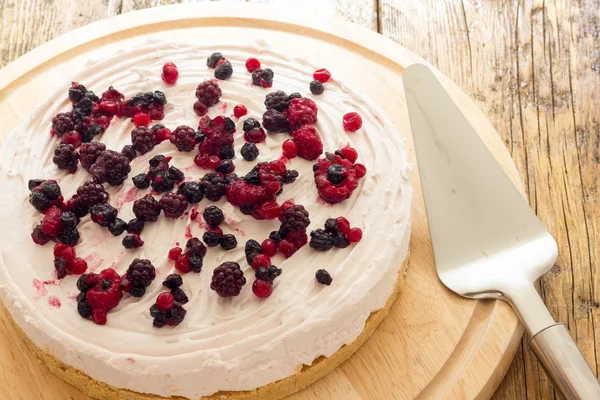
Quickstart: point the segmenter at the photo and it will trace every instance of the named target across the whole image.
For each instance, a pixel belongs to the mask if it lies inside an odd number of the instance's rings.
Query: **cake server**
[[[403,76],[405,91],[438,276],[445,286],[464,297],[475,299],[489,298],[507,301],[519,316],[531,338],[529,344],[552,379],[556,388],[568,399],[600,399],[600,385],[570,335],[564,324],[555,322],[534,287],[534,282],[552,267],[558,255],[557,243],[542,224],[481,139],[430,69],[423,65],[415,64],[407,68]]]

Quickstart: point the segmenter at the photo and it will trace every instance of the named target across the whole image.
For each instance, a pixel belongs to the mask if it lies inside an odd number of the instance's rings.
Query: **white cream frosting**
[[[317,125],[327,152],[349,144],[357,149],[360,162],[367,166],[367,174],[350,199],[332,206],[319,200],[312,174],[312,162],[295,157],[287,165],[301,174],[295,183],[286,185],[279,201],[291,198],[310,212],[310,230],[322,227],[326,218],[343,215],[364,232],[362,241],[345,249],[316,252],[307,245],[287,260],[278,254],[272,261],[283,270],[270,297],[262,300],[252,294],[253,271],[244,260],[244,243],[251,238],[261,241],[279,226],[277,221],[257,221],[222,200],[216,203],[225,213],[224,233],[235,233],[239,247],[226,252],[219,248],[209,248],[202,272],[185,274],[183,288],[189,298],[186,320],[178,327],[153,328],[149,308],[164,289],[161,284],[165,276],[175,271],[166,254],[175,244],[186,245],[186,226],[190,225],[192,236],[202,237],[201,217],[191,222],[188,215],[176,220],[160,217],[156,223],[147,224],[141,236],[146,244],[135,251],[123,249],[120,237],[115,237],[86,217],[79,226],[82,242],[76,247],[77,255],[87,259],[90,272],[112,267],[122,275],[134,257],[149,259],[157,269],[157,277],[142,299],[126,297],[108,315],[108,323],[102,327],[80,317],[76,309],[76,275],[55,281],[51,242],[42,247],[31,242],[30,232],[42,217],[28,202],[27,181],[32,178],[57,179],[67,199],[91,176],[81,168],[73,176],[58,170],[50,159],[59,140],[48,135],[51,118],[58,112],[70,109],[66,83],[27,117],[3,143],[0,155],[0,221],[3,231],[0,235],[0,295],[14,318],[36,345],[91,377],[117,387],[164,396],[176,395],[194,398],[224,390],[250,390],[287,377],[320,356],[329,356],[359,336],[370,313],[383,307],[392,292],[403,260],[407,257],[411,218],[411,171],[403,141],[384,112],[361,94],[332,77],[321,96],[312,96],[307,88],[316,67],[301,59],[282,56],[260,46],[204,45],[141,41],[137,47],[93,62],[73,78],[100,95],[110,84],[129,97],[141,91],[162,90],[168,98],[163,124],[172,129],[184,123],[195,128],[199,119],[193,111],[195,85],[213,76],[206,66],[206,57],[219,50],[231,61],[235,72],[228,81],[218,81],[223,93],[220,103],[210,108],[209,116],[231,115],[235,104],[244,104],[250,113],[238,121],[235,137],[236,173],[244,174],[258,161],[269,161],[281,157],[281,145],[289,134],[269,134],[266,143],[258,144],[260,154],[256,162],[246,162],[239,154],[243,142],[241,125],[246,117],[262,118],[264,96],[273,90],[296,91],[315,100],[319,108]],[[239,261],[248,280],[239,297],[223,299],[209,288],[213,268],[225,261]],[[158,154],[173,156],[171,163],[184,171],[187,177],[197,180],[207,172],[193,165],[193,153],[181,153],[165,141],[148,154],[134,159],[130,177],[147,170],[149,157]],[[119,216],[126,221],[133,217],[131,202],[149,191],[136,189],[129,178],[121,187],[109,187],[110,203],[120,209]],[[243,63],[251,55],[276,72],[272,90],[254,87]],[[114,120],[106,132],[97,138],[116,151],[130,143],[131,119]],[[363,128],[351,134],[342,130],[342,115],[355,110],[363,117]],[[180,76],[176,85],[170,87],[160,80],[161,67],[167,60],[177,64]],[[331,286],[321,286],[314,280],[315,271],[325,267],[334,278]],[[212,203],[205,199],[198,206],[199,212]]]

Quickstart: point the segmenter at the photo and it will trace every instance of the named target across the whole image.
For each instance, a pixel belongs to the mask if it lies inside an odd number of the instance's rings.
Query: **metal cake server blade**
[[[406,69],[403,79],[430,231],[438,275],[443,284],[460,295],[470,298],[493,298],[508,301],[517,313],[531,337],[530,345],[563,395],[569,399],[600,399],[600,385],[563,324],[554,321],[534,287],[534,282],[552,267],[558,255],[557,245],[505,172],[430,69],[423,65],[415,64]]]

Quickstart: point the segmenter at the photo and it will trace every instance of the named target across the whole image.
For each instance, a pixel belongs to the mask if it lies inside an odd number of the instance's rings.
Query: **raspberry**
[[[235,151],[233,147],[234,146],[228,145],[226,146],[222,146],[219,150],[219,157],[223,160],[229,160],[234,158],[235,156]]]
[[[257,146],[253,143],[246,143],[242,146],[241,153],[241,154],[244,159],[248,161],[252,161],[256,159],[259,153]]]
[[[290,104],[290,101],[287,94],[283,91],[279,90],[278,91],[272,92],[266,95],[265,99],[264,104],[268,110],[273,109],[280,112],[283,112],[287,110]]]
[[[162,283],[162,285],[170,289],[174,289],[178,288],[183,285],[183,280],[181,276],[177,274],[169,274]]]
[[[332,278],[329,273],[325,270],[321,269],[316,272],[315,277],[318,283],[329,286],[332,282]]]
[[[79,275],[84,273],[87,269],[87,262],[83,259],[79,257],[75,258],[71,261],[67,263],[67,270],[68,274],[73,275]]]
[[[139,235],[143,230],[144,226],[144,221],[137,218],[132,218],[127,224],[127,229],[128,233],[134,233]]]
[[[85,297],[90,306],[94,309],[99,309],[107,311],[113,308],[118,304],[122,297],[120,286],[121,277],[112,268],[108,268],[97,274],[97,279],[96,283],[88,287]]]
[[[271,132],[277,133],[288,132],[290,123],[286,115],[276,110],[268,110],[263,114],[262,121],[264,128]]]
[[[115,220],[110,223],[109,222],[108,229],[112,235],[117,236],[121,235],[127,228],[127,223],[121,219],[120,218],[116,218]]]
[[[296,142],[292,139],[287,139],[289,140],[284,141],[282,145],[282,152],[285,157],[289,158],[293,158],[297,156],[298,152],[298,146]]]
[[[150,182],[148,179],[148,175],[144,173],[142,173],[137,175],[132,178],[132,181],[135,187],[141,189],[146,189],[150,186]]]
[[[76,150],[74,146],[70,144],[61,144],[55,149],[53,159],[53,163],[57,165],[59,169],[63,170],[67,170],[71,173],[73,173],[77,170],[77,166],[79,161],[79,154]]]
[[[39,245],[43,245],[50,241],[50,238],[42,232],[41,222],[40,224],[36,225],[33,230],[31,234],[31,239],[32,237],[33,242]]]
[[[114,186],[122,184],[131,170],[129,159],[120,153],[111,150],[107,150],[102,153],[91,167],[90,172],[97,183],[102,183],[107,182],[109,185]]]
[[[244,105],[240,104],[239,104],[235,106],[233,110],[234,115],[236,118],[240,118],[248,113],[247,109]]]
[[[330,234],[325,231],[326,230],[320,229],[316,229],[309,234],[311,238],[309,243],[310,247],[318,251],[326,251],[330,250],[333,246],[333,240]]]
[[[56,206],[51,206],[46,212],[42,221],[41,229],[43,234],[51,238],[56,238],[60,230],[61,226],[61,220],[60,218],[61,214],[61,210]]]
[[[72,261],[75,257],[75,251],[74,247],[62,244],[55,244],[53,250],[53,255],[56,257],[61,257],[67,260],[68,261]]]
[[[210,285],[211,289],[216,291],[219,296],[224,297],[230,297],[239,295],[242,288],[246,282],[243,272],[238,263],[232,262],[226,262],[214,269],[212,280]]]
[[[366,167],[362,164],[355,164],[354,168],[356,175],[357,178],[359,179],[365,176],[366,174]]]
[[[186,199],[183,195],[175,193],[167,193],[160,198],[159,204],[164,213],[166,218],[177,218],[181,216],[186,210],[188,206],[188,203]]]
[[[220,80],[224,80],[228,79],[232,76],[233,70],[231,63],[229,61],[225,60],[223,63],[219,62],[217,66],[214,71],[214,77]]]
[[[178,79],[179,73],[175,64],[171,62],[168,62],[163,65],[161,79],[168,84],[172,85],[176,83],[177,79]]]
[[[72,113],[68,112],[64,113],[58,113],[52,120],[52,128],[59,137],[66,133],[75,130],[75,125],[73,119]]]
[[[133,117],[132,116],[132,121],[136,127],[148,127],[152,120],[150,116],[148,114],[144,113],[135,113]]]
[[[138,234],[129,234],[124,237],[122,241],[122,245],[127,249],[138,248],[143,246],[144,242],[140,237]]]
[[[219,102],[222,95],[222,91],[217,83],[211,80],[206,80],[198,85],[195,94],[199,101],[207,107],[213,106]]]
[[[243,131],[246,132],[247,132],[254,129],[260,128],[260,122],[253,118],[248,118],[244,121],[243,126]]]
[[[289,241],[285,239],[282,239],[279,243],[278,248],[279,252],[280,252],[287,258],[291,257],[297,250],[297,248]]]
[[[269,220],[277,218],[279,214],[279,206],[276,201],[266,201],[259,206],[254,208],[252,211],[252,215],[255,219],[262,220],[266,219]],[[277,182],[272,182],[268,185],[276,184],[280,187]]]
[[[263,69],[258,68],[252,72],[252,83],[257,86],[262,86],[260,87],[266,88],[271,87],[273,82],[274,73],[271,69],[267,68]]]
[[[190,204],[194,204],[200,202],[204,196],[200,187],[197,183],[189,181],[190,182],[183,182],[178,188],[177,193],[183,195]]]
[[[343,126],[345,130],[351,132],[355,132],[362,127],[362,119],[360,115],[355,112],[351,112],[346,114],[343,116]]]
[[[98,224],[103,227],[107,227],[111,222],[115,221],[118,212],[116,208],[107,203],[103,203],[94,205],[91,209],[91,217],[92,221]]]
[[[212,230],[207,230],[203,235],[203,240],[206,245],[210,247],[214,247],[220,244],[221,235]]]
[[[189,151],[193,150],[196,145],[196,133],[194,129],[190,127],[185,125],[181,125],[176,128],[172,133],[170,141],[177,147],[179,151],[189,152]]]
[[[214,227],[219,226],[224,220],[224,216],[222,210],[215,206],[210,206],[205,209],[203,213],[203,217],[206,222],[209,226]]]
[[[310,223],[309,214],[302,205],[294,205],[294,206],[286,210],[283,215],[281,227],[286,234],[293,231],[297,231],[306,229]]]
[[[282,270],[273,265],[271,265],[267,267],[261,267],[256,270],[255,275],[257,279],[269,282],[273,282],[275,278],[276,278],[281,275],[282,271]]]
[[[78,242],[80,238],[80,235],[77,229],[73,227],[62,227],[57,236],[56,240],[60,243],[72,246],[75,246]]]
[[[241,206],[254,205],[269,200],[270,196],[266,193],[265,188],[247,183],[245,180],[240,179],[227,186],[225,193],[228,201],[235,206]]]
[[[222,196],[226,194],[226,186],[223,178],[220,174],[216,173],[208,173],[200,180],[200,185],[206,198],[211,201],[218,201]]]
[[[292,99],[289,106],[287,116],[289,120],[290,128],[294,129],[306,124],[313,124],[317,122],[318,109],[316,104],[311,100],[307,98],[301,98],[297,99]]]
[[[106,203],[109,199],[109,195],[101,184],[98,184],[91,181],[87,181],[81,186],[77,188],[77,200],[79,205],[86,208],[90,208],[97,204]]]
[[[207,66],[210,68],[215,68],[220,60],[223,59],[223,55],[219,52],[215,52],[210,55],[207,60]]]
[[[324,68],[316,70],[313,74],[314,81],[315,80],[321,82],[319,83],[324,83],[328,81],[330,79],[331,75],[331,73],[326,69]]]
[[[149,286],[156,277],[156,273],[155,268],[149,260],[136,258],[132,261],[127,270],[126,275],[133,288],[143,289],[131,293],[137,297],[141,297],[145,292],[145,288]]]
[[[56,257],[54,260],[54,267],[57,273],[58,280],[59,279],[63,279],[67,274],[67,270],[66,268],[67,264],[67,260],[64,258],[60,257]]]
[[[76,131],[72,131],[64,134],[61,139],[61,144],[70,144],[77,148],[82,144],[82,137],[80,133]]]
[[[203,243],[197,238],[193,237],[187,241],[185,249],[186,253],[187,253],[192,256],[192,255],[195,256],[203,258],[206,254],[207,250]]]
[[[313,160],[323,153],[323,144],[319,135],[319,134],[313,126],[309,125],[304,125],[292,132],[292,135],[298,145],[298,153],[300,157],[309,160]]]
[[[260,68],[261,65],[259,60],[251,57],[252,58],[248,58],[245,64],[247,71],[251,73]]]
[[[339,217],[334,220],[337,224],[338,231],[346,235],[349,233],[350,229],[350,222],[344,217]]]
[[[256,279],[253,284],[252,286],[252,290],[255,295],[260,298],[264,298],[268,297],[272,294],[273,286],[271,282],[258,279]]]
[[[143,197],[135,201],[133,205],[133,211],[137,219],[146,222],[152,222],[156,221],[161,212],[161,208],[159,203],[152,195],[148,194]]]
[[[83,168],[87,171],[89,171],[90,167],[94,164],[100,155],[106,150],[106,146],[102,143],[98,142],[90,142],[88,143],[83,143],[79,151],[80,155],[80,161]]]
[[[333,245],[337,248],[345,248],[349,246],[350,244],[346,236],[341,232],[337,232],[333,234],[332,233]]]
[[[155,132],[148,128],[144,126],[140,126],[132,130],[131,135],[132,146],[135,150],[141,154],[144,154],[150,151],[155,147],[156,141],[156,136]]]
[[[347,234],[347,238],[350,243],[354,243],[359,242],[362,238],[362,231],[360,228],[354,227],[356,228],[351,228]]]
[[[312,94],[317,95],[319,95],[323,93],[324,91],[324,87],[322,83],[317,80],[314,80],[310,82],[309,88]]]
[[[160,124],[155,124],[151,129],[155,134],[155,138],[156,144],[158,144],[166,140],[170,140],[172,134],[171,130],[165,127],[164,125]]]
[[[223,234],[220,239],[220,244],[223,249],[227,251],[237,247],[237,240],[234,235],[230,234]]]

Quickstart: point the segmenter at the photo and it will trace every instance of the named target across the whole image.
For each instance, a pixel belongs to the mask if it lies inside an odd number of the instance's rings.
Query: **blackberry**
[[[214,269],[212,280],[210,285],[211,289],[216,291],[219,296],[224,297],[230,297],[239,295],[242,288],[246,282],[243,272],[237,262],[226,262]]]
[[[148,128],[143,126],[132,129],[131,136],[132,145],[135,150],[141,154],[144,154],[150,151],[155,147],[156,141],[156,136],[155,132]]]
[[[132,145],[125,145],[121,151],[121,153],[131,161],[137,157],[137,153],[135,149]]]
[[[148,162],[151,167],[157,167],[161,165],[161,163],[165,163],[166,165],[166,158],[164,155],[160,155],[160,154],[152,157]]]
[[[128,249],[138,248],[142,246],[143,246],[144,243],[139,236],[140,235],[134,234],[129,234],[123,237],[122,244],[123,246]]]
[[[190,255],[191,256],[197,256],[203,258],[206,254],[207,250],[203,243],[197,238],[193,237],[187,241],[185,249],[186,253]]]
[[[206,198],[211,201],[217,201],[225,194],[226,186],[223,178],[220,174],[211,172],[206,174],[201,180],[200,185]]]
[[[183,285],[183,280],[181,276],[177,274],[169,274],[162,283],[162,285],[170,289],[174,289],[178,288]]]
[[[46,211],[51,205],[51,202],[42,192],[38,191],[34,191],[30,194],[29,199],[30,204],[37,210],[37,211],[42,212]]]
[[[302,98],[302,95],[300,93],[296,92],[293,92],[295,93],[291,93],[288,97],[288,100],[291,102],[292,99],[297,98]]]
[[[153,190],[159,193],[169,192],[174,188],[175,182],[169,175],[168,173],[160,169],[155,175],[151,181],[151,185]]]
[[[177,326],[182,323],[184,319],[186,314],[186,310],[181,306],[177,304],[174,304],[167,314],[166,324],[170,326]]]
[[[59,232],[56,239],[60,243],[65,244],[71,246],[75,246],[79,242],[80,236],[78,230],[74,227],[63,227]]]
[[[330,166],[329,165],[327,172],[327,177],[330,182],[335,185],[342,183],[347,177],[347,172],[342,165],[338,164],[334,164]]]
[[[74,228],[78,225],[80,221],[79,219],[73,212],[69,211],[63,211],[60,216],[61,222],[61,226],[64,228]]]
[[[251,265],[252,263],[253,258],[258,254],[262,253],[262,246],[256,240],[252,239],[251,239],[246,242],[244,251],[245,253],[247,262]]]
[[[40,185],[39,190],[48,200],[53,201],[58,199],[62,195],[61,190],[59,186],[56,181],[52,180],[47,180]]]
[[[224,177],[225,184],[228,185],[235,181],[239,179],[239,177],[237,174],[233,173],[229,174]]]
[[[324,226],[325,230],[331,234],[337,233],[339,228],[338,222],[337,222],[335,218],[328,218],[325,222]]]
[[[127,277],[131,283],[132,288],[145,288],[149,286],[156,277],[156,272],[154,267],[149,260],[145,259],[141,259],[135,258],[129,266],[126,273]],[[134,296],[137,297],[142,297],[140,296]]]
[[[193,150],[196,144],[195,135],[196,137],[196,131],[192,128],[185,125],[181,125],[176,128],[172,133],[170,140],[177,148],[179,151],[188,152]]]
[[[269,236],[269,239],[273,241],[277,246],[282,239],[282,238],[279,232],[277,231],[272,231]]]
[[[107,203],[95,204],[91,209],[91,217],[92,221],[98,224],[103,227],[107,227],[111,222],[115,221],[118,213],[117,209]]]
[[[43,245],[47,243],[50,239],[48,236],[43,233],[41,223],[37,225],[36,225],[33,230],[31,234],[32,239],[34,243],[41,245]]]
[[[260,68],[255,70],[252,74],[252,81],[254,85],[263,87],[264,88],[271,87],[273,82],[274,73],[270,68],[260,69]]]
[[[241,153],[242,157],[246,160],[249,161],[254,161],[257,157],[259,153],[259,151],[255,143],[246,143],[242,146]]]
[[[189,205],[186,199],[183,195],[175,193],[167,193],[162,196],[159,202],[160,206],[164,213],[165,217],[170,218],[177,218],[183,215]]]
[[[178,287],[171,290],[171,294],[172,294],[175,301],[176,302],[181,304],[185,304],[189,302],[189,300],[187,296],[183,290]],[[191,260],[190,263],[191,265]]]
[[[332,278],[329,273],[325,270],[323,269],[319,269],[316,273],[315,275],[316,279],[320,284],[329,286],[332,282]]]
[[[202,191],[199,185],[194,182],[189,181],[187,182],[183,182],[178,188],[177,193],[183,195],[190,204],[195,204],[201,201],[203,197]]]
[[[207,224],[212,227],[216,227],[220,225],[224,220],[224,216],[222,210],[215,206],[210,206],[205,209],[203,213],[203,217]]]
[[[116,218],[115,220],[110,223],[109,222],[108,229],[112,235],[117,236],[121,235],[127,228],[127,223],[121,219],[120,218]]]
[[[281,227],[284,233],[288,233],[294,231],[304,230],[310,223],[309,214],[302,205],[294,205],[293,207],[289,208],[285,211],[283,215]]]
[[[231,173],[235,170],[235,166],[232,161],[228,159],[229,160],[222,160],[220,164],[215,168],[215,171],[221,173],[225,175]]]
[[[135,286],[130,289],[129,294],[133,297],[142,297],[144,296],[146,292],[146,288],[144,287]]]
[[[170,166],[167,172],[168,177],[175,181],[175,182],[179,182],[183,181],[185,176],[183,172],[177,168],[173,166]]]
[[[293,183],[299,175],[299,173],[295,170],[287,170],[284,174],[283,173],[282,182],[286,184]]]
[[[92,312],[93,310],[91,306],[86,300],[82,300],[82,301],[77,302],[77,310],[79,314],[82,318],[89,318],[92,316]]]
[[[79,102],[85,95],[87,91],[86,87],[76,82],[73,82],[71,88],[69,88],[68,95],[70,100],[75,104]]]
[[[103,128],[98,124],[94,123],[89,125],[89,126],[85,128],[81,128],[80,131],[82,138],[82,142],[91,142],[95,136],[99,135],[103,132]]]
[[[158,321],[162,322],[162,326],[164,326],[166,322],[167,315],[167,311],[160,310],[157,305],[158,304],[153,304],[150,309],[150,314],[155,320],[155,324]]]
[[[323,93],[324,91],[324,87],[322,83],[317,80],[312,80],[314,81],[311,81],[309,86],[311,93],[315,95],[319,95]]]
[[[211,80],[206,80],[198,85],[195,94],[199,101],[203,103],[207,107],[213,106],[219,102],[222,92],[218,84]]]
[[[350,243],[345,235],[341,232],[337,232],[332,234],[333,245],[337,248],[344,248],[349,247]]]
[[[241,212],[245,215],[252,215],[253,211],[254,211],[255,207],[254,205],[242,205],[239,207]]]
[[[91,114],[94,104],[94,102],[91,98],[87,97],[83,97],[74,107],[74,109],[78,110],[81,114],[85,116],[89,116]]]
[[[217,233],[211,230],[207,231],[203,234],[203,240],[206,245],[210,247],[214,247],[220,244],[220,235]]]
[[[282,270],[273,265],[271,265],[267,267],[261,267],[256,270],[255,276],[257,279],[269,282],[273,282],[275,278],[281,275],[282,271]]]
[[[253,185],[260,186],[261,184],[260,167],[261,163],[260,163],[256,165],[243,177],[244,181],[248,183]]]
[[[210,68],[214,68],[216,67],[218,62],[223,58],[223,55],[219,52],[215,52],[210,55],[207,60],[207,66]]]
[[[289,121],[286,115],[278,111],[274,110],[268,110],[263,114],[262,121],[263,127],[270,132],[278,133],[287,132],[289,131]]]
[[[232,76],[233,70],[231,63],[229,61],[225,61],[216,67],[214,71],[214,77],[220,80],[226,80],[230,78]]]
[[[278,91],[272,92],[266,95],[265,99],[264,104],[268,110],[273,109],[277,111],[281,112],[285,111],[289,107],[290,101],[287,94],[283,91],[279,90]]]
[[[70,171],[68,172],[73,173],[77,170],[77,166],[79,162],[79,154],[76,150],[74,146],[70,144],[61,144],[55,149],[53,159],[53,163],[57,165],[59,169]]]
[[[79,149],[80,157],[80,161],[83,168],[87,171],[89,171],[90,167],[94,164],[100,155],[106,150],[106,146],[100,142],[91,142],[87,143],[83,143]]]
[[[223,160],[229,160],[234,158],[235,156],[235,151],[232,145],[225,145],[227,146],[222,146],[219,150],[219,157]]]
[[[197,272],[197,273],[202,271],[201,270],[203,265],[203,258],[198,256],[194,255],[190,256],[188,261],[190,267],[192,271]]]
[[[309,243],[310,247],[318,251],[326,251],[330,250],[333,246],[333,240],[330,234],[325,231],[326,230],[320,229],[316,229],[309,234],[311,238]]]
[[[63,279],[67,274],[67,268],[66,270],[67,261],[65,258],[61,257],[56,257],[54,260],[54,267],[57,273],[58,280],[59,279]]]
[[[39,179],[30,179],[28,182],[28,189],[31,191],[33,191],[33,189],[43,184],[47,180]]]
[[[142,173],[133,177],[132,179],[134,186],[140,189],[146,189],[150,186],[150,182],[148,179],[147,174],[143,173]]]
[[[130,233],[138,234],[138,235],[143,231],[144,225],[144,221],[140,219],[136,218],[132,218],[127,224],[127,232]]]
[[[253,118],[248,118],[244,121],[243,126],[243,130],[244,132],[248,132],[254,129],[260,128],[261,127],[260,122]]]
[[[106,203],[109,199],[109,195],[101,184],[95,183],[91,181],[87,181],[81,186],[77,188],[77,201],[79,205],[85,208],[90,208],[97,204]]]
[[[223,249],[227,251],[237,247],[237,240],[235,236],[231,234],[223,234],[221,238],[220,239],[220,244]]]
[[[129,159],[120,153],[110,150],[106,150],[97,159],[90,169],[90,172],[97,183],[102,183],[107,182],[109,185],[114,186],[122,184],[131,170]]]
[[[137,219],[146,222],[152,222],[156,221],[161,212],[161,208],[159,203],[152,195],[148,194],[140,199],[134,201],[133,207],[133,211]]]
[[[72,131],[76,128],[72,119],[72,115],[69,111],[65,113],[58,113],[52,120],[52,128],[56,133],[59,137],[68,132]]]
[[[163,106],[167,103],[167,100],[165,94],[161,91],[154,91],[152,94],[153,102],[156,104]]]

